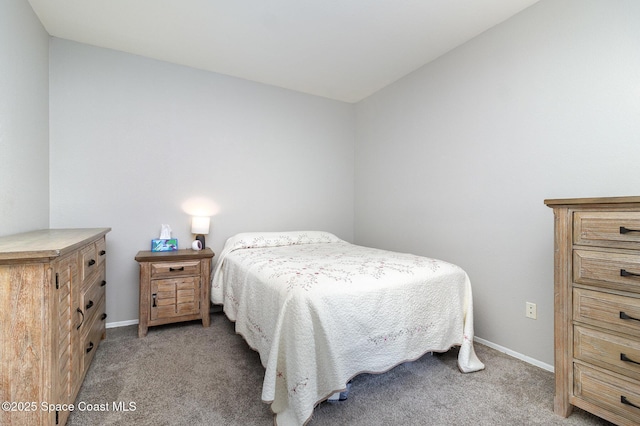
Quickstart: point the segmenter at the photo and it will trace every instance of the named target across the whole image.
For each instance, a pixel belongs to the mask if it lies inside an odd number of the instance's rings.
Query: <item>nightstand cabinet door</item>
[[[151,285],[151,299],[150,319],[154,320],[179,317],[185,315],[197,315],[200,311],[200,276],[192,276],[169,279],[152,280]]]

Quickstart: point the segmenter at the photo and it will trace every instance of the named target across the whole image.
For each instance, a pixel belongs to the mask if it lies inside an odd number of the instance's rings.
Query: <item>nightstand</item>
[[[138,333],[139,337],[146,336],[148,327],[177,322],[202,319],[203,328],[210,326],[209,305],[211,262],[214,255],[211,249],[207,248],[199,251],[189,249],[165,252],[139,251],[134,259],[140,264],[140,284],[139,322]]]

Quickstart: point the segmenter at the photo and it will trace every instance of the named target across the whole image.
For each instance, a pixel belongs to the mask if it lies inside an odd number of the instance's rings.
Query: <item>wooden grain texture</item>
[[[640,212],[634,211],[576,211],[574,214],[574,229],[573,234],[574,244],[579,245],[588,245],[600,247],[627,248],[636,250],[640,249]],[[626,228],[627,232],[621,232],[620,227]]]
[[[54,404],[67,404],[75,399],[76,392],[80,389],[79,376],[80,363],[73,357],[77,354],[75,348],[78,344],[78,333],[74,326],[72,308],[77,305],[76,301],[77,297],[75,293],[80,285],[78,270],[78,255],[71,253],[61,259],[56,259],[53,265],[53,274],[58,276],[51,281],[55,284],[54,298],[57,303],[52,310],[54,317],[58,322],[52,321],[54,352],[56,348],[58,355],[51,360],[55,382],[53,389],[57,390],[52,396]],[[58,424],[65,424],[69,415],[69,411],[60,411],[58,417]]]
[[[573,295],[573,317],[575,321],[583,323],[613,331],[626,333],[631,335],[640,336],[640,321],[632,321],[623,319],[619,316],[621,312],[630,317],[640,319],[640,304],[638,298],[625,295],[590,290],[583,288],[574,288]]]
[[[215,254],[208,248],[200,251],[188,250],[181,250],[170,252],[160,252],[140,251],[135,258],[140,264],[140,298],[138,336],[143,337],[147,335],[148,327],[182,321],[201,320],[204,327],[210,327],[209,304],[209,291],[211,268],[211,260]]]
[[[50,372],[46,366],[48,343],[44,335],[44,323],[45,300],[40,294],[32,291],[34,282],[43,285],[47,277],[47,266],[42,264],[34,265],[0,265],[0,285],[2,289],[0,307],[2,318],[2,342],[0,343],[2,372],[2,401],[37,401],[48,395],[42,385],[52,382],[45,377]],[[38,424],[43,421],[44,414],[40,412],[1,411],[0,425],[25,425],[31,422]]]
[[[186,261],[161,261],[151,263],[151,275],[152,279],[165,278],[172,278],[182,276],[199,276],[201,264],[200,260]]]
[[[0,262],[5,261],[15,261],[44,259],[60,257],[67,253],[71,252],[82,246],[85,246],[89,240],[93,241],[107,234],[112,228],[86,228],[82,229],[47,229],[0,237]]]
[[[588,250],[574,249],[573,256],[573,279],[575,283],[585,284],[635,293],[640,293],[640,256],[626,252],[598,250]],[[628,273],[637,275],[623,275],[623,270]]]
[[[622,395],[632,403],[640,406],[640,386],[635,382],[629,382],[621,376],[613,375],[602,369],[581,363],[575,363],[575,374],[577,379],[576,394],[576,405],[621,426],[637,426],[640,422],[640,413],[637,408],[621,403]]]
[[[571,358],[573,340],[571,325],[571,269],[570,264],[571,260],[571,228],[572,224],[570,211],[566,208],[558,208],[554,210],[555,222],[554,257],[555,261],[554,278],[555,282],[554,289],[554,333],[556,394],[554,400],[554,411],[565,418],[572,412],[572,406],[569,402],[573,379],[573,372]]]
[[[636,425],[640,423],[640,367],[635,363],[640,361],[640,197],[614,197],[577,199],[545,200],[546,204],[554,209],[555,225],[554,287],[555,321],[554,325],[556,392],[553,409],[561,416],[570,415],[572,406],[577,406],[605,419],[620,425]],[[621,227],[629,228],[631,232],[621,232]]]
[[[580,206],[587,206],[592,205],[601,208],[608,208],[612,205],[636,204],[640,203],[640,196],[625,196],[621,197],[604,197],[582,198],[547,199],[543,200],[545,204],[550,207],[569,206],[575,207]]]
[[[626,338],[626,336],[615,333],[602,331],[597,329],[587,327],[575,326],[574,331],[574,338],[575,358],[590,364],[601,367],[610,371],[615,372],[636,380],[640,380],[640,359],[640,342]],[[621,356],[624,355],[625,359]]]
[[[211,272],[213,253],[212,256],[201,259],[201,281],[200,290],[201,310],[200,314],[203,325],[203,327],[210,327],[210,294]]]
[[[76,312],[80,307],[80,293],[83,283],[80,277],[81,261],[81,251],[88,246],[100,245],[105,247],[104,236],[109,228],[102,228],[94,230],[45,230],[0,238],[0,396],[4,402],[34,402],[37,409],[29,411],[0,411],[0,425],[52,425],[65,423],[70,412],[41,410],[41,404],[70,404],[74,402],[86,370],[82,362],[82,333],[93,326],[83,322]],[[93,280],[100,270],[104,271],[105,259],[86,278]]]

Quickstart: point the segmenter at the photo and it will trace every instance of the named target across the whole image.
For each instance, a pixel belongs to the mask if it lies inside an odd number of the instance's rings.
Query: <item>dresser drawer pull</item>
[[[620,360],[623,361],[632,363],[640,365],[640,362],[635,361],[627,357],[626,354],[622,353],[620,355]]]
[[[627,405],[632,406],[632,407],[640,409],[640,406],[634,404],[629,401],[625,396],[621,396],[621,403]]]
[[[93,266],[96,262],[96,260],[94,259],[90,259],[88,262],[88,266]]]
[[[89,302],[86,306],[86,310],[90,309],[92,306],[93,308],[94,302],[91,300],[89,300]]]
[[[102,280],[100,286],[103,287],[105,286],[107,282],[105,281],[107,280]]]
[[[78,330],[80,329],[84,322],[85,317],[83,311],[79,308],[77,308],[77,312],[81,314],[82,318],[80,324],[75,328]]]
[[[184,271],[184,265],[183,267],[177,268],[170,267],[169,269],[171,272],[180,271]]]
[[[631,320],[640,321],[640,319],[632,317],[626,314],[625,312],[621,311],[619,315],[620,319],[627,320]]]
[[[629,272],[624,269],[621,269],[620,272],[620,276],[627,277],[640,277],[640,274],[633,273]]]
[[[152,307],[157,307],[156,300],[157,296],[158,295],[154,293],[153,295],[152,293],[152,301],[153,299]]]
[[[93,342],[89,342],[89,345],[87,349],[86,348],[86,353],[89,353],[94,347],[94,346]]]
[[[640,230],[633,229],[629,229],[625,227],[620,227],[620,231],[619,229],[620,234],[624,234],[632,232],[640,232]]]
[[[106,253],[106,251],[105,250],[101,250],[99,253],[100,256],[104,256]]]
[[[103,321],[107,318],[107,314],[105,313],[103,313],[101,317],[101,321],[102,319]]]

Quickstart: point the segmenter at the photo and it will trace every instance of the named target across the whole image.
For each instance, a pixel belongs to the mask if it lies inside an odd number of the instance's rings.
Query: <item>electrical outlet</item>
[[[526,303],[526,317],[529,318],[533,319],[537,319],[537,307],[535,303],[527,302]]]

